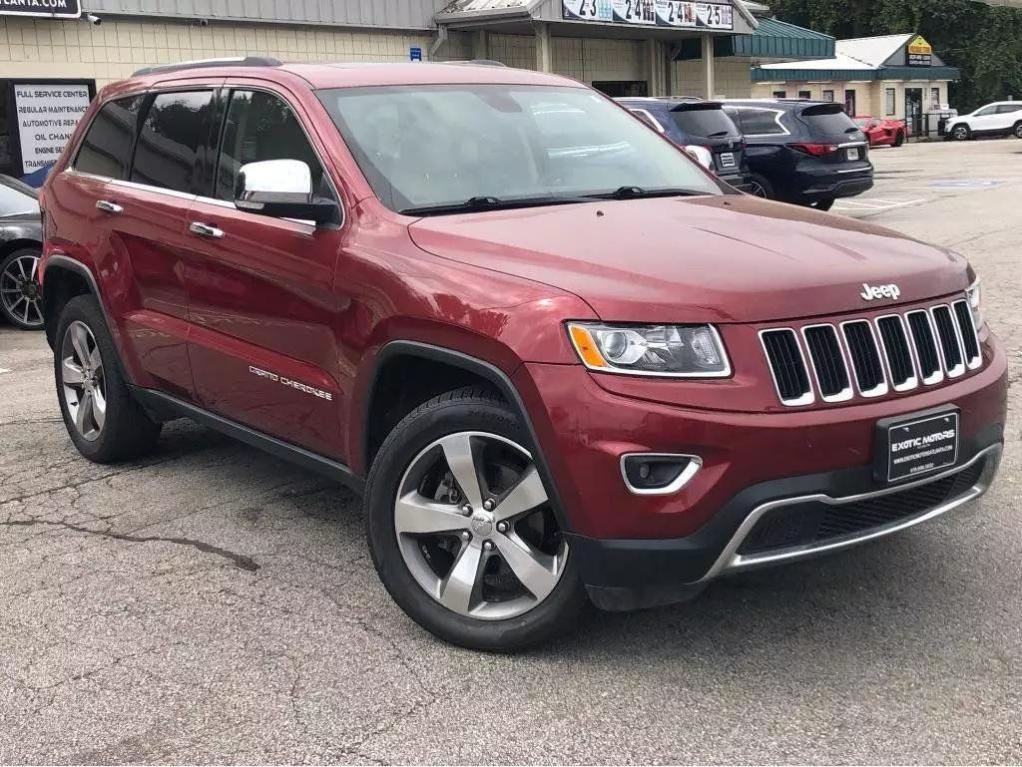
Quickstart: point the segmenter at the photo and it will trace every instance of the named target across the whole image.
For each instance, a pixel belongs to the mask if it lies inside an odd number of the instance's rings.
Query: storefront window
[[[786,90],[774,90],[773,93],[773,97],[782,99],[787,97]]]
[[[885,88],[885,115],[894,115],[896,112],[896,88]]]
[[[857,116],[856,95],[856,91],[853,89],[845,89],[845,111],[850,116]]]
[[[834,90],[822,90],[822,101],[833,102],[834,100]]]
[[[931,87],[931,107],[936,110],[940,108],[941,103],[940,92],[940,87]]]
[[[798,98],[803,99],[812,99],[811,91],[807,90],[799,90],[798,93]]]

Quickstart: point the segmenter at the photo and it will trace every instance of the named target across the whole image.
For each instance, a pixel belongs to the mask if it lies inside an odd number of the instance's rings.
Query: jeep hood
[[[668,322],[765,322],[863,310],[938,297],[967,287],[970,267],[961,257],[888,230],[839,216],[744,196],[725,196],[597,202],[423,218],[410,225],[411,236],[418,246],[435,255],[544,283],[580,296],[605,321]],[[892,291],[868,301],[863,298],[864,283],[874,287],[896,285],[900,297],[891,299]]]

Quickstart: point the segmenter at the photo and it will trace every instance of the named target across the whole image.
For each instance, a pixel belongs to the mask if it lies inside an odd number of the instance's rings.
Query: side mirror
[[[313,190],[311,170],[306,163],[298,160],[281,159],[244,164],[238,172],[235,197],[235,204],[241,210],[269,216],[313,221],[317,224],[338,223],[338,206],[334,201],[316,197]]]

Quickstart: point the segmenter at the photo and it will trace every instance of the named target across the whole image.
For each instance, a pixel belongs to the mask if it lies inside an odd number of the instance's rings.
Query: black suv
[[[644,122],[668,138],[727,183],[740,189],[746,189],[748,170],[744,160],[744,141],[740,131],[732,120],[724,111],[721,103],[690,97],[670,97],[666,98],[625,98],[616,100]]]
[[[873,187],[873,166],[868,159],[868,140],[838,103],[794,99],[732,100],[724,102],[724,108],[744,133],[746,150],[745,155],[751,174],[749,191],[760,196],[828,210],[837,198],[857,195]]]

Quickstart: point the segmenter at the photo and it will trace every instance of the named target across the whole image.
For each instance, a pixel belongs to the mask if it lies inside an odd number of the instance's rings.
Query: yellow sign
[[[908,53],[918,55],[932,55],[932,47],[922,36],[918,35],[910,41],[908,47]]]

